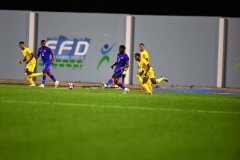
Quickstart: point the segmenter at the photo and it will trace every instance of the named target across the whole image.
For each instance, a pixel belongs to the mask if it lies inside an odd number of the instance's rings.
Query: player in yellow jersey
[[[149,61],[149,57],[150,59],[148,52],[145,48],[144,43],[140,43],[139,46],[139,50],[141,51],[140,53],[141,59],[146,59],[144,60]],[[142,83],[143,80],[141,76],[142,76],[143,72],[141,67],[139,67],[139,69],[137,73],[136,77],[142,87],[141,86],[140,92],[142,92],[144,90],[144,86],[143,88]],[[150,79],[147,83],[148,87],[149,85],[150,90],[152,90],[152,85],[150,81]]]
[[[141,58],[141,54],[136,52],[134,56],[136,61],[138,61],[138,64],[140,68],[141,69],[144,76],[142,81],[142,85],[146,90],[148,94],[152,94],[152,91],[147,84],[147,83],[150,79],[151,83],[156,84],[162,81],[164,81],[168,82],[168,79],[162,76],[160,78],[156,79],[155,78],[154,68],[150,66],[149,61],[145,60],[147,59]]]
[[[18,62],[21,64],[24,62],[26,62],[26,64],[25,75],[27,79],[30,83],[29,87],[30,86],[36,86],[32,78],[32,77],[41,76],[43,75],[42,72],[38,73],[33,73],[36,65],[36,60],[33,53],[30,48],[26,47],[25,46],[23,41],[20,41],[19,43],[19,47],[21,48],[23,56],[24,56],[24,59]]]

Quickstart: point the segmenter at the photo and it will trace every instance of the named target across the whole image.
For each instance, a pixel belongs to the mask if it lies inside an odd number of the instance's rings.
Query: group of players
[[[139,44],[140,53],[135,53],[134,56],[135,59],[138,63],[139,70],[138,71],[136,77],[141,87],[140,91],[146,90],[148,94],[152,95],[153,90],[152,88],[152,84],[156,84],[162,81],[168,82],[168,79],[162,76],[159,78],[155,79],[154,67],[150,66],[149,59],[149,55],[146,49],[145,48],[143,42]],[[117,55],[117,59],[115,63],[110,67],[113,69],[115,65],[116,66],[114,70],[114,72],[112,76],[106,83],[104,81],[102,84],[102,88],[104,88],[108,86],[114,82],[118,87],[123,89],[124,93],[128,93],[130,90],[122,83],[119,80],[122,76],[123,73],[126,73],[126,71],[129,67],[129,58],[127,54],[125,52],[126,47],[124,45],[120,45],[119,48],[119,52]],[[142,77],[143,74],[143,79]]]
[[[34,77],[41,76],[42,76],[42,84],[41,84],[37,87],[44,88],[47,76],[46,78],[46,74],[47,75],[52,79],[55,85],[55,89],[58,86],[59,82],[50,71],[51,64],[53,64],[54,60],[54,55],[51,49],[52,48],[50,48],[46,46],[46,42],[45,40],[41,40],[41,47],[38,48],[38,52],[36,58],[35,58],[33,53],[31,49],[25,46],[24,42],[22,41],[19,42],[19,47],[21,48],[24,59],[18,62],[21,64],[24,62],[26,63],[25,75],[30,84],[29,86],[32,87],[36,86],[32,78]],[[36,59],[37,59],[41,56],[43,64],[43,68],[42,72],[38,73],[34,73],[35,68],[36,64]]]
[[[50,47],[46,47],[46,40],[41,40],[40,47],[38,48],[38,52],[36,58],[35,58],[33,53],[30,48],[25,46],[23,41],[19,41],[19,47],[21,48],[24,59],[18,62],[21,64],[24,62],[26,62],[25,76],[30,83],[30,87],[36,86],[32,78],[38,76],[42,76],[42,83],[37,87],[44,88],[47,76],[48,75],[52,80],[55,84],[55,88],[58,86],[59,82],[50,71],[51,64],[53,64],[54,60],[54,55]],[[138,71],[136,77],[141,87],[140,91],[146,90],[148,94],[152,94],[153,90],[152,88],[152,84],[156,84],[162,81],[168,82],[168,79],[162,76],[156,79],[155,78],[154,67],[150,66],[149,59],[149,55],[142,42],[139,46],[140,53],[135,53],[134,56],[135,59],[138,63],[139,70]],[[102,88],[106,87],[113,83],[120,88],[124,89],[124,93],[128,93],[130,91],[124,84],[124,79],[126,75],[126,72],[129,67],[129,56],[125,52],[126,47],[123,45],[119,45],[119,52],[117,55],[117,59],[115,63],[111,66],[112,70],[114,67],[114,72],[112,76],[106,83],[104,81],[102,84]],[[33,73],[36,65],[36,60],[41,56],[43,64],[43,68],[42,72],[38,73]],[[118,80],[122,77],[122,83]],[[143,74],[143,79],[142,77]]]

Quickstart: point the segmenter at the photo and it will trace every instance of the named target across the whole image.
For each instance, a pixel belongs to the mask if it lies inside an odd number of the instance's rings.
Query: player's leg
[[[28,70],[26,69],[24,74],[25,74],[26,79],[29,81],[30,85],[28,86],[35,86],[35,85],[31,77],[28,77]]]
[[[160,78],[156,79],[155,80],[154,70],[151,66],[152,70],[150,68],[149,73],[149,78],[150,78],[152,83],[155,84],[160,83],[162,81],[168,82],[168,79],[162,76]]]
[[[122,84],[123,86],[125,82],[123,81],[125,81],[126,71],[124,71],[121,76],[122,80]],[[120,90],[120,88],[116,83],[115,88],[119,88]]]
[[[33,77],[42,76],[44,74],[41,72],[39,73],[33,73],[29,76]]]
[[[35,62],[30,62],[29,64],[30,68],[29,66],[29,71],[33,72],[28,76],[34,77],[41,76],[44,74],[42,72],[38,73],[34,73],[35,65],[36,67],[36,62],[34,63]]]
[[[152,83],[150,79],[148,79],[147,84],[147,85],[151,92],[153,92],[152,85]]]
[[[125,79],[127,71],[125,70],[124,70],[121,77],[122,77],[122,83],[124,86],[125,82]]]
[[[114,82],[117,86],[123,89],[126,87],[120,82],[119,83],[119,79],[118,75],[115,75]]]
[[[59,83],[58,79],[57,81],[55,77],[51,72],[50,69],[50,65],[46,68],[47,70],[47,75],[53,80],[55,84],[55,87],[56,89]]]
[[[162,81],[168,82],[168,79],[165,77],[161,76],[160,78],[156,79],[157,84],[158,83]]]
[[[42,77],[42,84],[37,87],[44,88],[47,76],[46,77],[47,73],[47,72],[49,68],[49,64],[45,63],[44,62],[43,67],[42,74],[43,72]]]
[[[151,91],[152,92],[153,91],[152,86],[152,81],[150,80],[155,79],[154,70],[151,66],[150,68],[147,75],[148,77],[148,79],[147,84],[149,88]]]
[[[119,77],[123,76],[122,75],[122,72],[117,72],[114,76],[114,83],[120,87],[120,88],[124,89],[124,92],[122,93],[126,93],[125,94],[129,92],[130,90],[124,85],[120,82],[119,81]]]
[[[30,85],[31,87],[34,86],[36,86],[31,76],[29,76],[33,73],[35,66],[30,63],[28,63],[26,67],[25,73],[27,73],[27,76],[26,76],[28,80],[30,83],[29,87]]]
[[[42,74],[43,72],[42,79],[42,84],[37,87],[44,88],[46,79],[46,73],[47,71],[43,69]]]
[[[152,92],[149,88],[147,84],[148,79],[149,80],[147,76],[143,78],[142,86],[146,89],[147,93],[152,94]]]
[[[142,85],[143,80],[141,76],[142,74],[142,70],[140,68],[136,76],[136,77],[140,85]]]
[[[104,88],[108,86],[114,82],[115,73],[114,73],[111,78],[106,82],[108,83],[102,82],[102,88]]]
[[[155,75],[154,70],[151,66],[148,73],[150,79],[152,83],[152,84],[156,84],[161,81],[163,80],[161,78],[159,82],[159,79],[158,82],[155,78]]]
[[[141,86],[140,92],[141,92],[145,89],[144,88],[142,85],[142,81],[143,81],[141,76],[143,73],[142,69],[140,68],[138,71],[137,75],[136,76],[136,77],[138,81]]]
[[[155,84],[160,83],[162,81],[168,82],[168,79],[162,76],[161,77],[157,79],[153,78],[155,79],[151,79],[152,83]]]

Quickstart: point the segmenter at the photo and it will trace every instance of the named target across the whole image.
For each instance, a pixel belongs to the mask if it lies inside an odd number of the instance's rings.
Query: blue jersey
[[[114,70],[115,73],[117,73],[121,72],[121,75],[124,70],[121,71],[121,67],[124,67],[129,60],[129,58],[127,54],[125,52],[124,54],[118,53],[117,56],[117,62],[116,66]],[[121,76],[120,74],[119,76]]]
[[[38,50],[38,54],[40,54],[42,59],[43,64],[50,64],[51,60],[51,48],[50,48],[46,46],[44,47],[40,47]]]

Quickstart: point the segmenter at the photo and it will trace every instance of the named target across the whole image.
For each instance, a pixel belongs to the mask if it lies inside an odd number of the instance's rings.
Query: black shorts
[[[122,76],[120,77],[125,78],[126,76],[126,74],[122,74]]]

